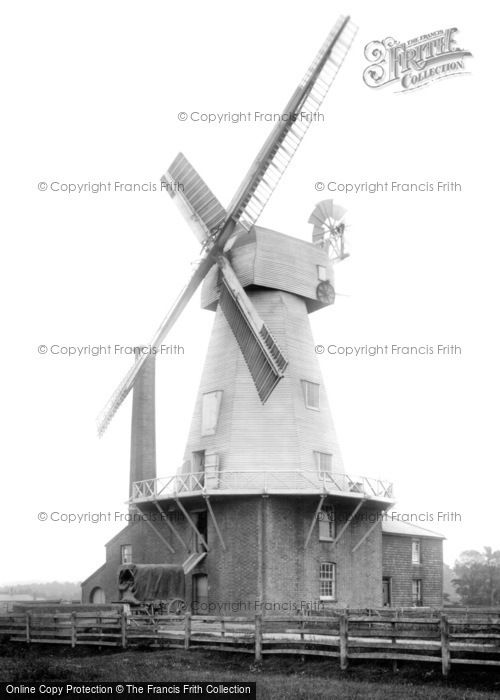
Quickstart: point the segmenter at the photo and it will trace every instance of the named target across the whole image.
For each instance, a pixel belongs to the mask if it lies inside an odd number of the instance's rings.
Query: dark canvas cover
[[[120,567],[118,575],[118,582],[121,601],[144,602],[156,600],[171,600],[176,598],[185,599],[185,577],[182,565],[160,564],[125,564]]]

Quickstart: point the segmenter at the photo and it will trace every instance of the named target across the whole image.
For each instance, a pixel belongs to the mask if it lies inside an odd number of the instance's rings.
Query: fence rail
[[[0,640],[13,642],[111,646],[124,648],[147,644],[187,649],[214,649],[253,654],[258,662],[268,654],[292,654],[321,656],[339,658],[340,669],[346,669],[350,659],[392,660],[394,665],[399,661],[433,662],[441,664],[443,675],[448,675],[452,664],[475,664],[500,666],[500,611],[470,611],[465,615],[463,609],[438,615],[405,611],[375,615],[352,611],[329,617],[308,615],[289,618],[257,615],[253,618],[186,615],[132,616],[123,611],[45,613],[36,611],[0,616]]]

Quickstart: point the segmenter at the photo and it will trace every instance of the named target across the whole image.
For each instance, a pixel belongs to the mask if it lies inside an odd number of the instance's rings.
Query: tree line
[[[12,596],[19,594],[29,595],[36,599],[57,600],[72,601],[81,599],[81,589],[79,583],[53,581],[51,582],[43,582],[20,584],[6,585],[0,586],[0,594],[7,594]]]

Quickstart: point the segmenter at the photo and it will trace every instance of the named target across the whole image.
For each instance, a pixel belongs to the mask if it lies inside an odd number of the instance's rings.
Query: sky
[[[129,397],[102,440],[97,439],[94,419],[132,362],[128,353],[68,356],[57,348],[147,344],[199,256],[199,245],[169,197],[163,191],[126,192],[126,183],[155,184],[181,150],[226,206],[272,126],[264,122],[196,122],[198,113],[280,112],[339,14],[350,12],[360,32],[323,106],[324,122],[314,123],[258,223],[310,241],[309,215],[318,201],[330,196],[347,209],[349,258],[336,268],[337,303],[310,316],[316,342],[328,346],[460,346],[461,354],[346,356],[324,353],[320,360],[347,473],[389,478],[395,483],[396,511],[421,517],[420,524],[445,535],[445,561],[451,564],[463,549],[500,548],[497,510],[499,480],[498,413],[498,275],[496,54],[498,11],[491,4],[423,1],[410,8],[394,1],[338,3],[312,0],[300,9],[285,1],[149,3],[46,0],[3,4],[1,63],[10,67],[2,79],[5,106],[2,116],[2,296],[3,300],[2,483],[0,584],[22,581],[83,580],[104,562],[104,543],[126,524],[131,402]],[[173,474],[181,462],[213,315],[200,309],[196,295],[167,340],[184,348],[184,354],[161,356],[157,364],[158,476]],[[466,75],[435,81],[421,89],[400,95],[390,86],[372,90],[363,81],[365,44],[388,37],[404,40],[456,26],[458,44],[471,52]],[[460,192],[317,192],[314,183],[387,183],[458,182]],[[61,192],[67,184],[112,183],[112,192]],[[87,522],[96,513],[113,514],[106,522]],[[438,512],[456,514],[452,522],[438,522]]]

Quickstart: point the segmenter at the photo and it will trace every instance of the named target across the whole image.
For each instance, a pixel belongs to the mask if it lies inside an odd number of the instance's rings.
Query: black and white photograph
[[[500,692],[499,363],[500,248],[498,218],[500,150],[496,44],[500,13],[494,4],[423,0],[412,7],[390,0],[268,2],[133,0],[8,0],[2,6],[2,169],[3,431],[0,586],[0,690],[4,697],[185,697],[441,699],[498,697]]]

